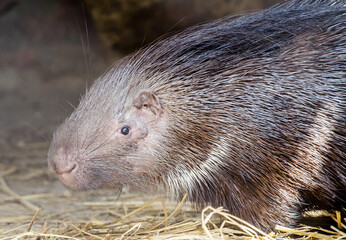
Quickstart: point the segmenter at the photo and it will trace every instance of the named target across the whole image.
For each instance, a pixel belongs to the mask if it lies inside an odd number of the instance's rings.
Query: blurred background
[[[0,154],[4,154],[4,146],[8,150],[17,150],[29,143],[40,142],[48,142],[56,125],[74,109],[71,105],[77,106],[79,98],[87,86],[114,62],[125,54],[129,53],[144,46],[163,35],[170,34],[195,24],[222,17],[234,13],[254,11],[259,9],[268,7],[278,2],[277,0],[124,0],[103,0],[97,1],[87,0],[0,0]],[[0,156],[2,160],[7,160],[8,156]]]
[[[52,133],[59,123],[72,112],[74,106],[78,106],[78,100],[88,86],[113,63],[125,55],[148,44],[163,35],[169,35],[191,25],[216,19],[230,14],[251,12],[274,5],[279,0],[98,0],[0,0],[0,176],[5,176],[9,187],[19,195],[31,196],[33,202],[52,214],[60,209],[63,214],[68,207],[76,208],[77,202],[66,199],[74,204],[58,204],[56,200],[60,194],[67,194],[55,177],[50,175],[47,167],[46,158]],[[3,184],[0,188],[0,217],[7,218],[17,216],[21,211],[24,220],[31,219],[32,212],[18,203],[16,195],[11,197],[4,193],[6,188]],[[19,224],[17,219],[0,221],[0,227]],[[38,194],[53,194],[50,201],[47,196]],[[31,194],[36,194],[34,200]]]

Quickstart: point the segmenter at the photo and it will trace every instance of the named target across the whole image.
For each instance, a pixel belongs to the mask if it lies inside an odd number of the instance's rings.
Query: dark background
[[[71,199],[70,193],[64,189],[59,181],[48,171],[46,159],[52,133],[57,126],[78,104],[78,100],[88,86],[113,63],[126,54],[136,50],[163,35],[168,35],[194,24],[211,20],[233,13],[252,11],[270,6],[277,2],[273,0],[122,0],[74,0],[0,0],[0,180],[5,179],[10,189],[20,196],[30,196],[31,202],[44,209],[37,220],[41,225],[46,219],[50,219],[50,224],[83,217],[87,220],[91,216],[96,215],[95,211],[86,211],[79,197]],[[18,202],[16,196],[6,193],[0,181],[0,239],[3,229],[12,228],[30,221],[33,215],[32,211]],[[18,216],[22,217],[20,222]]]
[[[235,0],[231,1],[221,0],[106,0],[97,1],[91,0],[0,0],[0,161],[8,161],[8,156],[3,156],[5,151],[17,151],[26,144],[38,142],[48,142],[54,129],[73,109],[72,105],[77,106],[79,98],[89,84],[112,63],[125,54],[133,51],[166,34],[170,34],[194,24],[218,18],[232,13],[249,11],[267,7],[277,2],[273,0]]]

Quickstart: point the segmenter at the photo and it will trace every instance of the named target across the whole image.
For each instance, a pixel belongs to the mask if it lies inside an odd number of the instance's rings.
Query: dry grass
[[[293,239],[305,240],[320,239],[327,240],[346,239],[346,219],[341,216],[340,211],[329,215],[335,222],[336,228],[332,226],[330,230],[305,226],[293,229],[282,226],[276,226],[276,232],[266,233],[219,208],[206,207],[199,215],[185,203],[186,195],[179,203],[167,201],[162,197],[158,197],[143,204],[145,197],[135,194],[123,194],[117,202],[113,197],[109,198],[105,197],[92,201],[87,201],[75,196],[61,193],[61,189],[54,189],[55,180],[48,179],[48,188],[42,190],[43,182],[48,169],[25,169],[25,175],[18,173],[17,168],[0,169],[0,239],[8,240],[13,239],[177,239],[280,239]],[[23,186],[27,190],[27,195],[23,194]],[[2,214],[4,210],[8,209],[7,214]],[[22,189],[16,188],[11,186],[21,186]]]
[[[115,219],[104,223],[97,219],[91,219],[87,222],[82,219],[71,222],[63,222],[59,225],[55,227],[48,226],[47,222],[53,222],[55,219],[48,219],[42,224],[38,230],[31,230],[40,214],[40,209],[36,212],[30,221],[26,219],[17,219],[18,222],[28,222],[25,224],[21,224],[15,228],[0,232],[0,239],[178,239],[268,239],[321,239],[325,240],[332,239],[346,239],[346,233],[339,229],[332,227],[333,230],[326,230],[318,228],[308,227],[303,227],[295,229],[291,229],[280,226],[276,226],[277,232],[267,234],[248,223],[228,213],[221,208],[216,208],[208,207],[204,209],[200,217],[192,217],[188,209],[181,211],[186,195],[178,205],[171,203],[167,205],[161,196],[137,208],[134,208],[135,203],[128,202],[126,208],[131,211],[123,216],[121,213],[113,213]],[[94,207],[102,207],[106,212],[109,202],[84,202],[84,205],[89,207],[92,212]],[[333,217],[339,227],[345,230],[345,223],[346,219],[341,220],[341,215],[337,212]]]

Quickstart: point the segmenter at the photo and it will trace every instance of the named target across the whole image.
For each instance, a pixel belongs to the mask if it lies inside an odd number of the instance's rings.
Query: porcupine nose
[[[77,164],[73,163],[69,163],[63,164],[60,162],[59,161],[57,165],[54,161],[52,167],[54,172],[59,175],[70,174],[75,168],[76,170]]]
[[[73,188],[75,184],[75,179],[77,174],[78,164],[75,158],[75,157],[65,153],[65,149],[61,148],[56,151],[50,151],[48,157],[49,167],[51,171],[58,175],[58,177],[61,181],[62,182],[69,187]]]
[[[63,148],[61,148],[56,151],[50,152],[48,157],[49,161],[49,166],[51,170],[55,173],[59,175],[62,174],[67,174],[73,171],[77,166],[76,162],[71,157],[66,154]]]

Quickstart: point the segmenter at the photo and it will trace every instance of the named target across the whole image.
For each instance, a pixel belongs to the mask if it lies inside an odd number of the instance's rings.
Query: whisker
[[[29,123],[27,122],[25,122],[26,125],[32,129],[38,134],[41,136],[39,137],[41,137],[47,142],[51,141],[45,136],[35,127]]]
[[[67,103],[75,110],[76,110],[76,108],[70,101],[66,100]]]
[[[90,45],[90,41],[88,25],[86,16],[86,12],[84,7],[84,3],[82,0],[82,6],[84,21],[85,25],[84,23],[86,37],[87,43],[87,49],[89,54],[88,55],[89,64],[88,79],[87,83],[91,81],[92,73],[92,59]],[[88,90],[88,85],[86,87]]]

